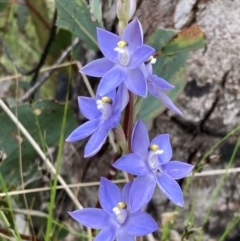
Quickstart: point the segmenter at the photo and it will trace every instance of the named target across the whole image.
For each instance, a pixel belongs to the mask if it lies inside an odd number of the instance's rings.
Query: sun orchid
[[[152,47],[143,44],[143,33],[141,25],[139,21],[136,19],[126,26],[121,37],[117,35],[100,28],[97,29],[97,36],[99,47],[105,57],[100,59],[95,60],[83,67],[80,71],[87,75],[98,77],[102,77],[102,78],[98,87],[98,91],[99,95],[104,96],[116,88],[123,82],[128,90],[135,94],[143,97],[147,97],[147,86],[146,79],[140,67],[155,51]]]
[[[193,165],[177,161],[170,161],[172,154],[172,150],[168,134],[157,135],[150,143],[147,129],[144,123],[139,120],[135,125],[132,136],[132,148],[133,152],[122,157],[116,161],[113,165],[117,169],[131,173],[137,176],[132,185],[130,192],[130,206],[134,212],[135,211],[147,204],[152,197],[156,184],[157,184],[164,194],[176,205],[183,206],[184,202],[182,192],[180,186],[174,179],[180,179],[187,176],[193,170]]]
[[[86,208],[69,213],[76,221],[85,226],[95,229],[102,229],[98,234],[94,240],[95,241],[112,241],[116,238],[119,241],[135,241],[134,236],[142,236],[151,233],[157,229],[158,227],[155,221],[146,213],[141,211],[140,209],[133,212],[129,204],[129,191],[131,187],[132,183],[127,183],[123,188],[122,193],[120,190],[114,183],[105,178],[101,178],[99,192],[99,201],[103,209],[95,208]]]
[[[90,157],[96,154],[100,149],[104,143],[108,135],[109,131],[115,128],[119,124],[121,116],[122,104],[121,100],[123,88],[118,88],[118,91],[114,90],[107,95],[102,97],[97,95],[96,98],[84,97],[78,97],[78,102],[81,113],[90,120],[80,126],[71,133],[66,140],[68,142],[74,142],[85,138],[92,135],[85,147],[84,153],[84,157]]]
[[[168,108],[174,112],[180,115],[183,115],[181,111],[176,107],[170,98],[166,95],[164,91],[166,90],[170,90],[174,88],[174,86],[170,84],[165,80],[153,74],[152,63],[153,65],[156,61],[156,57],[155,59],[152,55],[147,62],[143,65],[141,67],[144,73],[147,80],[148,92],[149,90],[150,94],[156,98],[157,98]]]

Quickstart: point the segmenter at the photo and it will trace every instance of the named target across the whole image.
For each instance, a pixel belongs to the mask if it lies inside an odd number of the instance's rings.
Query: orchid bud
[[[118,19],[124,21],[126,25],[130,19],[131,20],[136,10],[136,0],[118,0],[117,5],[117,13]]]

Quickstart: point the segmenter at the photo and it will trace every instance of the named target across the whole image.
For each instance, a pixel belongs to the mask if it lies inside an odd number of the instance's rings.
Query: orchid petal
[[[185,177],[191,172],[194,167],[193,165],[187,163],[176,161],[171,161],[167,163],[162,165],[161,166],[162,171],[163,171],[173,178],[176,179],[180,179]]]
[[[172,85],[165,80],[161,78],[160,78],[156,75],[150,75],[149,78],[157,87],[163,90],[170,90],[174,88],[176,86]]]
[[[150,173],[144,176],[138,176],[134,181],[130,190],[130,208],[132,213],[138,211],[142,208],[149,202],[153,195],[156,184],[156,179],[153,173],[151,171]]]
[[[156,85],[151,81],[147,81],[147,84],[148,90],[152,96],[155,96],[153,97],[158,98],[157,89]]]
[[[81,113],[88,119],[90,120],[99,118],[100,117],[102,113],[97,109],[96,100],[95,98],[85,97],[78,97],[78,102]]]
[[[177,114],[178,114],[182,116],[183,116],[182,112],[176,107],[172,101],[162,90],[158,89],[157,91],[158,93],[158,97],[165,106]]]
[[[135,241],[135,240],[134,236],[131,235],[126,232],[124,227],[120,227],[119,231],[118,229],[117,237],[117,241]]]
[[[157,230],[158,229],[158,225],[150,215],[144,212],[140,211],[137,212],[133,213],[128,217],[128,218],[124,224],[124,227],[126,231],[130,234],[134,236],[140,236],[148,234],[153,232]]]
[[[100,28],[97,28],[97,34],[98,42],[100,49],[106,58],[115,63],[118,63],[118,52],[114,50],[118,45],[117,45],[119,41],[121,41],[120,37],[115,34],[112,33]]]
[[[123,32],[122,39],[128,43],[128,46],[130,50],[130,52],[132,52],[137,48],[143,44],[143,33],[141,23],[136,19],[135,18],[132,22],[127,25]]]
[[[148,75],[152,75],[153,72],[153,68],[151,62],[147,62],[149,63],[145,64],[146,70],[148,74]]]
[[[145,124],[140,120],[138,120],[134,127],[132,134],[132,139],[131,144],[132,142],[132,148],[133,152],[143,157],[146,157],[148,153],[148,150],[150,143],[148,132],[148,131]]]
[[[117,206],[118,203],[122,201],[122,196],[121,192],[117,186],[112,182],[105,178],[101,177],[99,192],[99,201],[102,207],[108,214],[113,215],[113,213],[112,209]]]
[[[113,90],[120,85],[126,76],[127,70],[128,69],[120,65],[117,65],[106,74],[101,80],[98,87],[98,94],[101,96],[103,96],[107,94]]]
[[[162,171],[160,174],[156,174],[157,183],[162,192],[166,195],[166,197],[172,201],[175,204],[182,207],[184,204],[183,195],[180,187],[178,183],[170,176],[166,173]]]
[[[109,71],[113,68],[115,64],[106,58],[102,58],[93,61],[84,66],[80,71],[80,72],[90,76],[97,77],[102,77]]]
[[[102,124],[101,128],[103,128],[109,130],[116,128],[120,122],[121,116],[121,110],[116,110],[118,111],[115,111],[111,117]]]
[[[122,107],[122,103],[123,93],[124,87],[123,89],[124,85],[122,84],[120,84],[117,90],[116,99],[116,101],[114,103],[114,110],[120,110],[121,113]]]
[[[143,45],[139,47],[132,53],[130,61],[129,66],[130,69],[134,69],[138,67],[143,63],[148,60],[150,56],[152,56],[155,51],[152,47],[145,45]]]
[[[69,142],[73,142],[78,141],[85,138],[93,133],[97,129],[98,129],[101,124],[101,120],[99,119],[94,119],[96,120],[91,120],[83,124],[76,129],[67,137],[66,141]]]
[[[119,227],[119,225],[115,224],[110,224],[110,225],[101,230],[98,234],[94,240],[95,241],[114,241],[115,237],[116,238]]]
[[[124,203],[126,203],[128,209],[129,207],[129,197],[130,189],[132,185],[132,182],[129,182],[125,184],[122,190],[122,199]]]
[[[124,83],[122,83],[119,87],[119,88],[121,87],[123,88],[122,95],[122,104],[121,111],[123,111],[127,105],[129,101],[129,92]]]
[[[151,141],[151,145],[155,144],[156,145],[159,147],[159,150],[163,150],[163,153],[159,155],[158,154],[158,158],[160,162],[160,164],[163,164],[169,161],[171,161],[170,160],[172,156],[172,149],[170,141],[169,134],[162,134],[157,136]]]
[[[104,210],[96,208],[84,208],[84,209],[73,211],[75,212],[69,212],[70,216],[78,222],[83,225],[92,228],[97,229],[101,229],[108,225],[110,221],[110,217],[109,216]]]
[[[124,83],[129,90],[133,93],[137,95],[139,95],[145,98],[147,95],[147,87],[146,80],[143,73],[140,69],[141,68],[137,68],[133,69],[129,69],[126,78],[124,79]]]
[[[104,128],[99,127],[99,129],[94,132],[94,133],[89,140],[85,147],[84,153],[84,157],[90,157],[94,155],[100,150],[106,139],[108,135],[109,130],[108,130]]]
[[[113,166],[117,169],[130,173],[136,175],[142,175],[140,176],[146,175],[150,171],[145,159],[141,156],[140,156],[137,154],[131,153],[123,156],[115,162],[114,161]]]

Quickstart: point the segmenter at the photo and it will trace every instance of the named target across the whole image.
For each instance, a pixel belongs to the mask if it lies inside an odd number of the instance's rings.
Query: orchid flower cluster
[[[153,140],[149,140],[147,127],[141,120],[137,120],[132,131],[129,142],[131,147],[128,154],[123,155],[113,164],[114,168],[136,176],[134,180],[127,183],[121,191],[116,185],[106,178],[101,177],[99,192],[99,201],[102,208],[86,208],[69,213],[75,220],[81,224],[94,229],[101,229],[94,241],[114,240],[123,241],[134,241],[136,236],[142,236],[156,231],[158,226],[151,216],[142,210],[152,198],[156,186],[176,205],[183,206],[184,202],[181,189],[176,180],[187,176],[193,169],[192,165],[177,161],[171,161],[172,151],[169,135],[163,134],[156,136]],[[85,147],[84,157],[90,157],[96,154],[102,147],[110,131],[119,127],[121,120],[121,114],[131,100],[130,95],[146,98],[148,92],[161,101],[167,108],[182,116],[181,112],[164,92],[175,88],[165,80],[153,74],[152,64],[156,61],[154,54],[155,50],[150,46],[143,44],[143,31],[139,21],[135,18],[124,29],[121,37],[102,29],[97,29],[97,36],[99,47],[105,58],[95,60],[83,67],[80,71],[87,75],[101,78],[95,98],[83,97],[78,98],[79,107],[82,114],[89,120],[72,132],[66,140],[68,142],[75,142],[91,136]]]

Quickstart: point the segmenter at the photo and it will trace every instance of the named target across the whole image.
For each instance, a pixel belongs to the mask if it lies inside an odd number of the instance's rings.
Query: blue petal
[[[106,129],[109,130],[116,128],[120,122],[121,116],[121,111],[120,109],[116,111],[115,111],[111,117],[103,123],[101,127]]]
[[[145,158],[146,157],[147,157],[149,145],[150,145],[150,139],[149,141],[148,131],[145,124],[140,120],[138,120],[134,127],[132,134],[132,139],[131,144],[132,142],[132,148],[133,152]]]
[[[151,171],[150,173],[144,176],[138,176],[134,181],[130,190],[130,209],[132,213],[140,210],[141,209],[149,202],[153,195],[156,184],[156,180],[155,176]]]
[[[140,211],[130,214],[123,226],[128,233],[134,236],[140,236],[148,234],[153,232],[157,230],[158,229],[158,225],[150,215],[144,212]]]
[[[129,45],[128,46],[130,50],[130,52],[133,52],[135,49],[143,44],[143,33],[141,23],[136,19],[135,19],[130,23],[128,24],[124,30],[122,37],[122,39],[126,41]]]
[[[146,69],[146,70],[148,76],[152,75],[153,71],[153,70],[151,62],[146,63],[148,64],[144,64],[144,65]]]
[[[158,89],[157,92],[158,93],[158,97],[165,106],[177,114],[178,114],[182,116],[183,116],[182,112],[176,107],[172,101],[162,90]]]
[[[86,146],[85,145],[84,155],[85,159],[87,157],[90,157],[94,155],[100,150],[106,139],[108,135],[109,130],[108,130],[104,128],[99,127],[99,129],[95,132],[94,133],[89,140]]]
[[[120,65],[118,65],[112,69],[102,78],[98,87],[98,94],[101,96],[103,96],[107,94],[113,90],[120,85],[126,76],[127,70],[128,69]]]
[[[134,236],[129,234],[125,231],[124,227],[121,227],[118,231],[117,237],[117,241],[135,241],[135,240]]]
[[[143,73],[140,69],[141,68],[137,68],[129,70],[128,70],[126,78],[124,79],[124,83],[129,90],[133,93],[137,95],[141,96],[145,98],[147,95],[147,87],[146,80]]]
[[[156,144],[154,145],[158,145],[159,149],[165,151],[161,154],[157,156],[160,158],[158,158],[161,164],[165,163],[169,161],[171,161],[170,160],[172,156],[172,149],[170,141],[169,134],[162,134],[157,136],[151,141],[151,145]]]
[[[181,189],[179,185],[174,179],[164,172],[160,172],[160,174],[156,174],[157,183],[159,187],[166,196],[169,199],[175,204],[182,207],[184,204],[183,195]]]
[[[128,210],[129,208],[129,197],[130,189],[132,185],[132,182],[129,182],[125,184],[122,190],[122,201],[126,203],[127,205]]]
[[[116,238],[119,227],[119,225],[115,224],[111,224],[100,231],[94,240],[95,241],[112,241]]]
[[[187,163],[182,162],[178,161],[171,161],[165,164],[161,165],[161,169],[170,176],[175,179],[180,179],[185,177],[191,172],[194,167],[194,166]]]
[[[93,61],[83,67],[80,71],[80,72],[90,76],[98,77],[102,77],[115,66],[115,64],[106,58],[102,58]]]
[[[137,154],[131,153],[123,156],[115,162],[114,161],[113,166],[117,169],[130,173],[136,175],[146,175],[150,170],[146,162],[145,158],[142,157]]]
[[[123,111],[127,105],[129,101],[129,92],[124,83],[123,83],[118,87],[120,88],[122,87],[123,88],[122,95],[122,104],[121,111]]]
[[[152,56],[155,51],[152,47],[145,45],[143,45],[139,47],[132,53],[130,61],[129,66],[130,69],[134,69],[138,67],[143,63],[148,60],[150,56]]]
[[[156,75],[150,75],[149,78],[157,87],[163,90],[170,90],[174,88],[176,86],[172,85],[165,80],[161,78],[160,78]]]
[[[117,206],[118,203],[122,201],[122,195],[120,189],[113,183],[107,179],[102,177],[101,178],[99,192],[99,201],[102,207],[108,214],[113,215],[113,213],[112,209]]]
[[[83,124],[76,129],[67,137],[66,141],[69,142],[74,142],[85,138],[90,135],[95,131],[98,129],[101,124],[101,120],[99,119],[94,119],[96,120],[91,120]]]
[[[96,208],[83,208],[85,209],[75,211],[73,212],[69,212],[69,213],[73,219],[74,218],[76,221],[85,226],[96,229],[101,229],[110,224],[110,217],[104,210]]]
[[[118,63],[118,52],[114,50],[117,46],[118,42],[121,41],[120,37],[114,34],[103,29],[97,28],[97,34],[98,42],[100,49],[106,58],[115,63]]]
[[[116,110],[121,112],[122,108],[122,101],[124,88],[124,84],[122,84],[124,83],[120,84],[117,91],[116,100],[114,103],[114,111],[116,111]]]
[[[78,102],[81,113],[88,119],[90,119],[90,120],[99,118],[102,114],[97,108],[96,101],[96,99],[95,98],[85,97],[78,97]]]
[[[151,81],[147,81],[147,84],[148,90],[152,96],[155,96],[153,97],[158,98],[157,89],[156,85]]]

